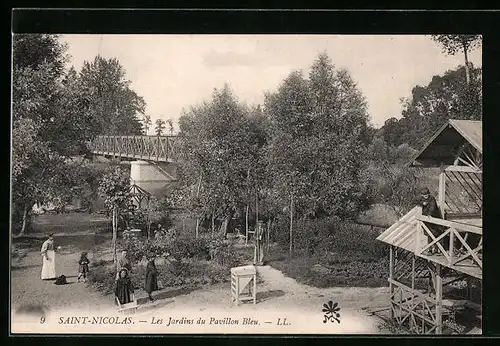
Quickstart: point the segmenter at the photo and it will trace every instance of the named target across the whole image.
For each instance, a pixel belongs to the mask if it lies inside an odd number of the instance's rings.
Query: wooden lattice
[[[437,253],[432,255],[434,261],[436,261],[451,268],[468,274],[477,278],[482,278],[482,228],[471,225],[443,220],[425,216],[419,216],[417,221],[419,227],[424,230],[424,233],[430,241],[425,246],[416,249],[415,254],[422,257],[431,257],[425,255],[426,251],[433,247],[437,249]],[[429,227],[440,227],[440,235],[435,236]],[[476,243],[471,242],[472,236],[467,240],[466,234],[472,234],[476,239]]]
[[[482,174],[474,172],[446,171],[445,176],[445,212],[453,214],[469,214],[480,213],[482,209],[483,192],[482,187]]]
[[[98,136],[88,144],[89,148],[93,154],[123,158],[136,159],[159,162],[171,162],[175,160],[175,150],[176,136]]]

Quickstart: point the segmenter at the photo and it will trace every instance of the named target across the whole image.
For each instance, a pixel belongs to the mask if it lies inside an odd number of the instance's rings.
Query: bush
[[[159,235],[154,239],[143,241],[134,237],[124,237],[125,247],[129,253],[131,261],[135,264],[139,263],[149,254],[153,254],[160,258],[165,259],[165,264],[158,265],[159,278],[165,286],[212,284],[229,280],[230,268],[241,263],[231,244],[223,239],[223,237],[208,235],[196,239],[181,235],[177,235],[176,232],[166,232]],[[144,275],[139,273],[144,269],[139,265],[137,275]]]
[[[309,257],[315,255],[326,256],[331,253],[335,254],[338,259],[370,261],[379,259],[385,257],[388,253],[387,247],[383,244],[376,240],[378,233],[359,225],[344,222],[337,218],[332,217],[318,220],[300,220],[296,222],[293,231],[293,244],[294,254],[299,255],[303,255]],[[283,248],[288,248],[289,244],[288,229],[279,229],[278,234],[282,234],[277,240]],[[277,224],[278,228],[284,225]]]
[[[116,272],[114,266],[109,264],[107,261],[100,260],[92,263],[88,275],[88,279],[91,286],[96,289],[106,294],[112,293],[114,292],[115,284]]]

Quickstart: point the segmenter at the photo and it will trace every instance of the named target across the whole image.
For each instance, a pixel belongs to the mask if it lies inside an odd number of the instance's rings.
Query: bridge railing
[[[120,158],[126,158],[137,159],[161,162],[170,162],[174,161],[176,152],[175,150],[176,136],[97,136],[94,140],[89,143],[89,148],[91,152],[98,155],[109,156]]]

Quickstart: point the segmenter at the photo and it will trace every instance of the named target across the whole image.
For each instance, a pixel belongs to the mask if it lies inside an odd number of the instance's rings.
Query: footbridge
[[[174,162],[176,154],[175,148],[176,136],[154,136],[140,135],[138,136],[98,136],[89,143],[89,149],[93,154],[122,159],[143,160],[151,162]]]
[[[125,161],[129,161],[131,165],[131,183],[152,194],[161,194],[169,183],[176,180],[176,148],[177,136],[148,136],[144,135],[134,136],[118,136],[98,136],[88,143],[88,147],[91,153],[98,156]]]

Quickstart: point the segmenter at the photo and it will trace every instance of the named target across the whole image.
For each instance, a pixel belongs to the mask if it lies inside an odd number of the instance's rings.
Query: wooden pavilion
[[[480,292],[482,277],[482,121],[448,120],[410,161],[409,167],[432,168],[439,168],[439,184],[437,201],[444,219],[436,218],[422,215],[421,207],[417,206],[381,234],[377,239],[390,245],[390,267],[389,276],[391,320],[417,334],[444,334],[457,325],[455,318],[464,312],[473,313],[476,323],[481,321],[481,296],[474,298],[473,291]],[[430,247],[437,247],[437,253],[429,254]],[[435,237],[429,228],[441,230]],[[455,289],[458,283],[462,283],[462,289]]]

